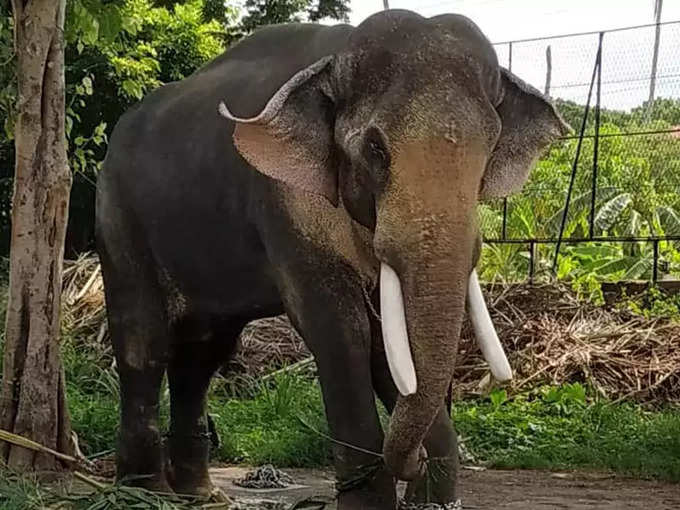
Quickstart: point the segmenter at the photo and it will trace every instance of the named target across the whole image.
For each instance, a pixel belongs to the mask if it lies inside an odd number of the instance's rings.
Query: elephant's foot
[[[427,470],[421,478],[410,483],[407,488],[404,500],[403,508],[410,509],[412,504],[414,509],[419,508],[427,504],[440,504],[442,509],[456,508],[457,494],[456,487],[457,463],[456,459],[431,459],[427,464]]]
[[[395,479],[382,466],[365,475],[360,475],[348,481],[338,481],[338,510],[393,510],[397,508],[396,487]]]
[[[169,440],[169,450],[170,462],[168,468],[168,478],[172,487],[176,493],[204,497],[210,497],[216,491],[210,479],[208,472],[209,453],[211,444],[209,435],[205,434],[177,437],[172,435]]]
[[[157,492],[172,492],[165,473],[161,439],[158,430],[154,427],[150,427],[143,430],[138,430],[128,434],[121,433],[117,453],[117,471],[116,478],[118,482],[128,486],[138,487]]]

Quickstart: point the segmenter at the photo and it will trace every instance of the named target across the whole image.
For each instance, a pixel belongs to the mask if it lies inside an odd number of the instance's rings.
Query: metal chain
[[[434,503],[408,503],[401,499],[399,506],[399,510],[464,510],[460,499],[456,501],[444,504]]]
[[[255,489],[280,489],[285,488],[294,483],[292,478],[287,474],[279,470],[269,463],[254,470],[250,471],[242,478],[233,481],[234,484],[241,487]]]

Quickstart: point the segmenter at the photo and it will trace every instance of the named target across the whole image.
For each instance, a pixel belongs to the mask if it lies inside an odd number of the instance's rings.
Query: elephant
[[[481,248],[476,208],[479,201],[520,191],[536,159],[553,141],[570,130],[549,99],[501,66],[488,39],[470,19],[454,13],[427,18],[403,9],[378,12],[357,26],[292,23],[262,27],[183,80],[159,87],[119,118],[96,187],[96,237],[103,275],[110,332],[120,379],[120,425],[116,461],[118,478],[150,488],[204,495],[212,490],[208,469],[210,443],[205,405],[210,378],[234,353],[241,330],[251,320],[286,313],[315,358],[334,453],[339,509],[392,510],[398,506],[396,481],[408,481],[406,500],[415,504],[430,502],[449,505],[456,500],[457,438],[445,404],[466,307],[491,370],[499,380],[510,378],[510,369],[485,308],[475,269]],[[159,389],[166,372],[170,391],[170,427],[165,439],[159,430]],[[388,433],[381,428],[376,396],[392,415]],[[438,476],[428,476],[436,463]]]

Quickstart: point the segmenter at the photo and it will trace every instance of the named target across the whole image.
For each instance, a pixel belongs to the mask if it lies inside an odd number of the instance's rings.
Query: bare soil
[[[460,483],[462,503],[465,509],[505,509],[538,510],[558,509],[581,510],[617,510],[624,509],[675,510],[680,509],[680,484],[629,479],[607,474],[574,472],[556,473],[542,471],[462,470]],[[323,470],[286,470],[298,485],[282,490],[253,490],[243,489],[233,484],[233,480],[243,477],[247,469],[239,467],[211,469],[213,482],[230,495],[238,498],[255,499],[260,498],[264,501],[284,501],[290,504],[310,496],[325,496],[331,498],[334,492],[334,481],[332,472]],[[331,504],[326,510],[334,510],[335,506]]]

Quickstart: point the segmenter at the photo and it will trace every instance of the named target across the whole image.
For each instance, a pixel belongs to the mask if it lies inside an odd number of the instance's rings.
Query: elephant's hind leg
[[[235,349],[238,338],[246,322],[237,318],[214,322],[209,326],[211,332],[200,340],[195,332],[178,329],[176,333],[177,342],[172,349],[168,372],[171,401],[171,425],[168,444],[170,458],[169,479],[174,490],[182,494],[207,495],[213,490],[208,471],[211,437],[206,409],[206,396],[212,376],[219,367],[228,361]]]
[[[165,309],[157,288],[135,265],[121,267],[100,250],[103,274],[106,286],[106,296],[109,327],[120,380],[120,415],[121,419],[117,453],[117,478],[127,484],[141,486],[149,489],[166,491],[170,489],[164,473],[164,461],[158,419],[160,386],[166,370],[168,334]]]

